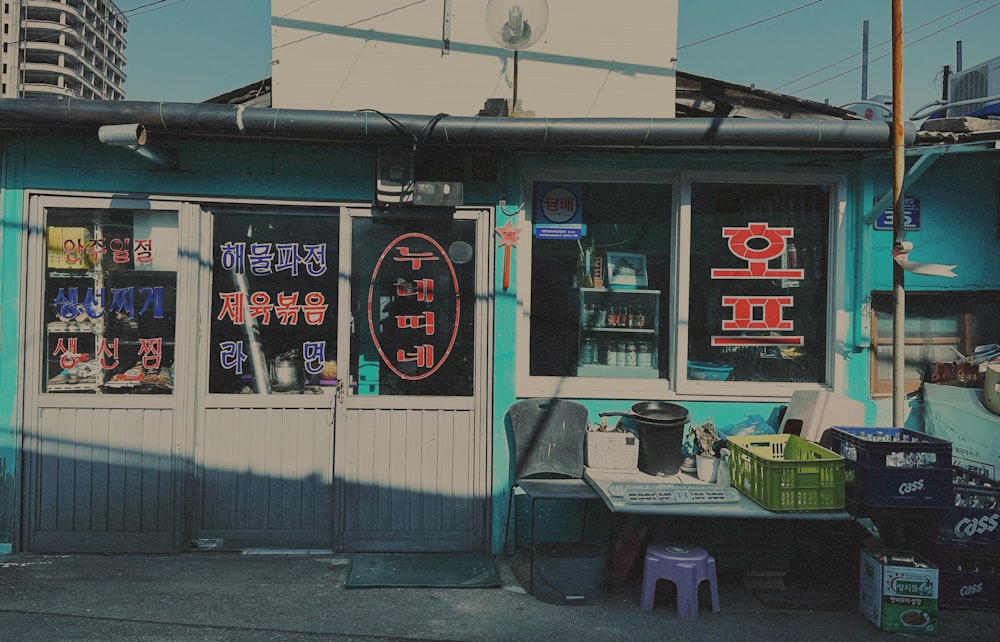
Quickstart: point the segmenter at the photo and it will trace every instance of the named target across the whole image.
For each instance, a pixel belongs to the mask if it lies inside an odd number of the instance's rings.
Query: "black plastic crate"
[[[951,507],[942,512],[938,534],[938,539],[955,544],[966,544],[996,546],[1000,547],[1000,483],[978,473],[959,467],[954,467],[952,484],[954,501]]]
[[[924,555],[939,568],[939,606],[943,608],[955,608],[1000,611],[1000,547],[990,546],[950,546],[944,542],[938,542]]]
[[[888,508],[945,508],[953,505],[952,484],[952,442],[903,428],[885,427],[834,427],[830,429],[831,450],[845,458],[845,490],[848,505],[858,504],[869,507]]]

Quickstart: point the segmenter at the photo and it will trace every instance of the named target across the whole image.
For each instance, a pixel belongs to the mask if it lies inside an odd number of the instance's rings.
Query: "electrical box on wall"
[[[421,181],[416,181],[414,190],[413,205],[451,205],[455,206],[462,205],[463,199],[463,184],[459,182]]]
[[[404,147],[385,147],[377,150],[376,175],[374,194],[374,203],[376,207],[387,209],[404,205],[425,206],[458,206],[463,204],[463,183],[459,181],[415,180],[414,157],[415,151]],[[429,168],[425,158],[422,168],[424,174],[430,174],[434,178],[447,176],[447,172],[432,164]]]
[[[377,150],[374,197],[374,202],[377,207],[389,207],[395,205],[412,203],[414,198],[413,154],[410,149],[403,147],[385,147]]]

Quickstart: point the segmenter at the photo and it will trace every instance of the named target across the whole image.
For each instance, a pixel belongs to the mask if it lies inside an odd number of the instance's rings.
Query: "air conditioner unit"
[[[967,69],[952,76],[948,83],[949,103],[957,102],[1000,95],[1000,56]],[[949,117],[956,117],[965,115],[984,106],[988,101],[984,101],[953,107],[948,107],[945,114]]]

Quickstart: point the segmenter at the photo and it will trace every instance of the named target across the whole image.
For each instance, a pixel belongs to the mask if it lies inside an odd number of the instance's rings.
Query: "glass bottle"
[[[605,361],[606,365],[613,366],[617,366],[618,350],[618,345],[616,341],[609,341],[607,344],[606,357]]]
[[[616,356],[616,365],[619,367],[623,367],[627,365],[627,347],[624,342],[618,342],[616,348],[617,351]]]
[[[644,341],[637,344],[637,355],[636,366],[648,368],[652,366],[652,343]]]
[[[637,366],[637,348],[635,342],[628,342],[626,346],[625,353],[626,356],[625,361],[625,365],[628,366],[633,367]]]

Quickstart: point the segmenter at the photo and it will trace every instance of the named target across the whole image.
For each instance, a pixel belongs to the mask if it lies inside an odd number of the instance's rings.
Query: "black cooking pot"
[[[634,421],[639,440],[639,469],[647,474],[661,476],[677,475],[683,458],[682,447],[684,427],[690,420],[690,412],[682,406],[667,402],[641,402],[633,405],[629,412],[601,412],[598,416],[622,416]]]

